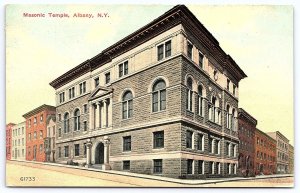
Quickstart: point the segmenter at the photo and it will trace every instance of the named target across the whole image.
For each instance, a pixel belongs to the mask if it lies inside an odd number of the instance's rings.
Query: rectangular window
[[[236,87],[237,86],[233,85],[233,94],[235,97],[236,93]]]
[[[192,57],[193,45],[189,42],[188,41],[187,48],[187,54],[188,58],[192,59]]]
[[[123,170],[130,170],[130,161],[126,160],[127,161],[123,161]]]
[[[43,115],[41,115],[40,118],[40,122],[43,122]]]
[[[210,153],[213,153],[213,138],[209,138],[208,143],[208,149]]]
[[[58,121],[61,121],[61,114],[58,114]]]
[[[87,104],[84,104],[84,113],[87,113],[88,112],[88,108]]]
[[[199,160],[198,163],[198,174],[204,174],[204,161],[203,160]]]
[[[186,148],[192,148],[192,138],[193,132],[191,131],[187,131],[186,134]]]
[[[199,54],[199,67],[203,69],[203,61],[204,57],[202,53],[200,51]]]
[[[38,123],[37,122],[37,117],[34,117],[34,124]]]
[[[35,130],[34,135],[34,139],[37,139],[37,132]]]
[[[84,143],[84,155],[86,155],[87,150],[86,143]]]
[[[69,146],[64,146],[64,154],[65,152],[64,157],[69,157]]]
[[[162,44],[160,44],[157,48],[157,53],[158,61],[162,60],[164,58],[170,57],[171,55],[171,40],[170,40]]]
[[[122,77],[123,75],[123,63],[119,65],[119,77]]]
[[[82,82],[84,83],[80,83],[79,86],[80,90],[80,94],[84,94],[86,91],[86,82]],[[73,88],[72,87],[72,89],[73,89]]]
[[[87,131],[87,121],[85,121],[83,122],[84,126],[84,131]]]
[[[75,156],[79,156],[79,144],[75,144],[74,147]]]
[[[220,162],[217,162],[216,164],[217,174],[220,174],[221,172]]]
[[[131,151],[131,136],[125,136],[127,137],[123,137],[123,151]]]
[[[94,79],[95,87],[96,88],[99,84],[99,77],[98,77]]]
[[[41,129],[40,134],[40,139],[43,139],[43,131]]]
[[[210,174],[214,174],[214,162],[209,162],[209,172]]]
[[[127,75],[128,73],[128,61],[125,61],[124,64],[124,75]]]
[[[192,159],[188,159],[187,162],[187,174],[193,174],[193,160]]]
[[[235,148],[236,150],[235,146],[236,148],[236,145],[232,145],[231,148],[232,148],[231,151],[231,156],[234,157],[236,156]]]
[[[157,131],[159,132],[154,132],[153,135],[153,140],[154,138],[153,144],[153,148],[164,148],[164,131]]]
[[[230,85],[230,81],[231,80],[227,79],[227,89],[229,92]]]
[[[59,94],[59,98],[60,102],[61,103],[65,101],[65,93],[63,92]]]
[[[126,75],[128,74],[128,61],[124,61],[126,62],[119,64],[119,77],[123,77],[121,76]]]
[[[215,147],[214,152],[215,154],[219,154],[219,140],[215,140],[214,143],[214,149]]]
[[[164,51],[164,45],[162,44],[158,46],[157,49],[158,57],[158,61],[162,60],[164,58],[164,54],[163,49]]]
[[[155,92],[154,94],[153,92],[152,103],[153,112],[157,112],[158,110],[158,92]]]
[[[110,83],[110,72],[109,72],[105,74],[105,82],[106,84]]]
[[[198,134],[198,150],[202,150],[203,152],[203,142],[204,142],[203,138],[203,134]]]
[[[153,173],[157,174],[161,174],[162,172],[162,159],[156,159],[154,160],[153,161],[154,166],[153,168],[153,170],[154,168]]]
[[[75,87],[73,87],[69,89],[69,99],[71,99],[75,97]]]
[[[58,147],[58,157],[61,158],[61,147]]]
[[[58,131],[58,137],[61,137],[61,128],[59,128]]]
[[[170,56],[171,56],[171,40],[165,43],[165,56],[166,58]]]

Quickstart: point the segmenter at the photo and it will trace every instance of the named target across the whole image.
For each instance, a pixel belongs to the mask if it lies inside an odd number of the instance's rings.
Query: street
[[[194,184],[178,183],[180,180],[174,180],[174,182],[162,181],[155,179],[148,179],[131,176],[122,175],[84,170],[79,169],[62,167],[43,164],[30,163],[13,161],[7,161],[6,168],[6,182],[7,186],[16,186],[23,187],[21,186],[40,187],[44,186],[51,187],[83,187],[81,186],[90,187],[292,187],[294,182],[294,177],[274,178],[258,179],[250,180],[244,179],[237,181],[214,182],[207,184],[210,180],[205,181],[206,184]],[[192,180],[181,180],[185,182]],[[205,182],[202,180],[198,180],[200,181]]]

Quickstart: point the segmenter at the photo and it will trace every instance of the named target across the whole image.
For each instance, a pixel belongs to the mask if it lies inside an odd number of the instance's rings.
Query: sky
[[[21,6],[9,5],[6,10],[6,122],[18,123],[23,121],[23,114],[43,104],[55,105],[55,90],[48,84],[53,80],[75,66],[99,53],[104,49],[148,23],[173,7],[175,5],[124,5],[120,6],[104,5],[68,6],[60,5],[45,5],[41,6],[25,5]],[[279,131],[283,134],[294,144],[293,105],[293,6],[236,6],[230,5],[216,6],[210,5],[206,6],[186,5],[200,21],[213,35],[218,41],[225,52],[230,55],[248,76],[239,83],[239,105],[259,121],[257,127],[264,132]],[[78,12],[83,13],[92,13],[96,16],[90,19],[84,18],[72,18],[73,14]],[[26,13],[46,13],[46,18],[27,18],[22,15]],[[47,16],[51,13],[69,13],[70,18],[51,18]],[[96,18],[97,13],[108,13],[109,18]]]

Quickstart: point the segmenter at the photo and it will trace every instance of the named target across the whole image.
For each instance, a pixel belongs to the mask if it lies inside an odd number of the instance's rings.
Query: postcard
[[[293,113],[293,7],[285,5],[159,5],[24,5],[6,5],[6,186],[11,187],[294,187],[294,136]]]

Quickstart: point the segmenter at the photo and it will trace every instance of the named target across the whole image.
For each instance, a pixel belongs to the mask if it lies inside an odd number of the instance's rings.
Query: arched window
[[[80,129],[80,113],[79,109],[76,109],[74,112],[74,131],[79,131]]]
[[[230,107],[231,106],[227,105],[226,110],[226,128],[228,128],[229,129],[231,124],[230,123]]]
[[[155,112],[163,110],[167,109],[166,108],[166,86],[165,81],[161,80],[155,81],[157,82],[153,85],[152,102],[152,111]]]
[[[220,124],[220,117],[221,113],[219,107],[219,102],[216,96],[213,96],[211,102],[211,104],[209,104],[209,120],[211,120],[213,122]]]
[[[122,99],[122,117],[123,119],[127,119],[131,117],[132,117],[133,113],[133,96],[131,92],[132,91],[126,91],[123,96]]]
[[[231,122],[231,128],[236,131],[236,122],[235,109],[232,109]]]
[[[202,85],[199,85],[198,88],[198,112],[200,116],[203,116],[203,89]]]
[[[69,131],[69,113],[65,113],[64,118],[64,133],[68,133]]]
[[[193,86],[193,82],[191,78],[189,77],[187,80],[187,97],[186,106],[187,110],[193,111],[192,106],[192,102],[193,90],[192,92],[193,88],[192,90]]]

